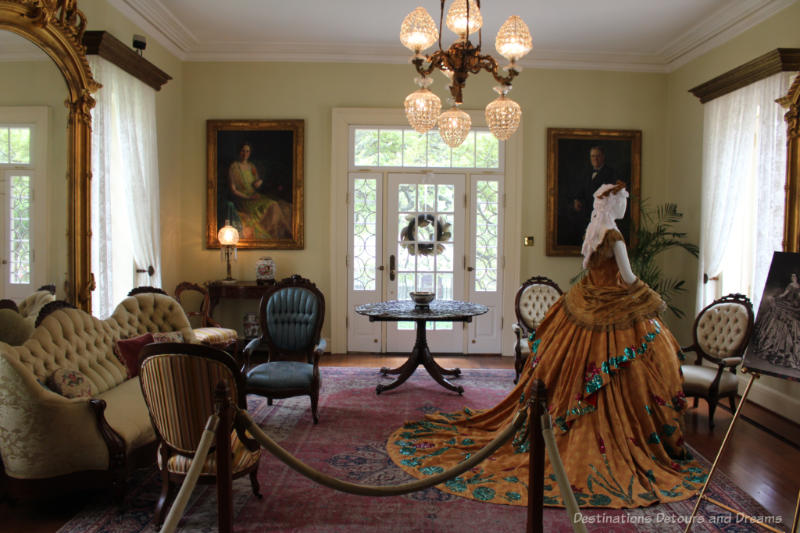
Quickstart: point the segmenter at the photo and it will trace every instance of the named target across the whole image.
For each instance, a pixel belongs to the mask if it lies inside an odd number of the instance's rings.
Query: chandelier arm
[[[480,52],[482,45],[482,27],[478,29],[479,37],[479,42],[477,47],[477,51]],[[477,5],[479,12],[481,7],[480,3],[480,0],[476,0],[476,5]],[[467,4],[468,6],[468,1]]]
[[[512,81],[519,73],[516,69],[512,68],[508,70],[508,76],[503,76],[498,73],[498,65],[495,59],[490,55],[479,55],[473,73],[477,73],[482,69],[492,74],[495,80],[500,84],[510,86]]]

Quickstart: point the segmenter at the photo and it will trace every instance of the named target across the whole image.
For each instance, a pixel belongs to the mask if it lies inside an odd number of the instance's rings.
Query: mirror
[[[32,3],[24,0],[0,0],[0,33],[12,33],[34,45],[49,57],[66,84],[66,91],[61,100],[67,107],[53,105],[49,129],[53,132],[60,129],[66,115],[67,126],[62,146],[48,145],[49,157],[47,184],[53,184],[53,188],[48,188],[48,201],[54,212],[64,214],[50,217],[50,231],[46,274],[54,276],[59,284],[63,278],[63,294],[66,299],[85,311],[91,311],[91,293],[93,281],[90,269],[90,206],[89,202],[91,109],[95,103],[91,95],[100,85],[93,79],[81,43],[86,24],[85,16],[77,7],[75,0],[56,0]],[[60,197],[67,200],[60,210],[56,204]],[[66,178],[59,189],[56,182],[65,174]],[[62,150],[63,158],[53,155],[54,150]]]
[[[6,30],[0,30],[0,63],[4,73],[0,80],[0,122],[23,125],[22,131],[0,126],[0,162],[13,165],[0,170],[0,184],[3,188],[0,215],[7,222],[10,215],[10,183],[19,170],[34,199],[27,212],[31,222],[26,236],[23,232],[20,248],[25,251],[27,242],[31,243],[33,261],[30,265],[29,282],[10,283],[8,272],[2,269],[4,279],[0,280],[0,297],[19,299],[26,297],[35,289],[46,284],[56,284],[58,299],[65,296],[64,284],[68,270],[68,240],[64,238],[67,221],[67,183],[65,179],[67,164],[67,134],[68,110],[64,104],[67,94],[67,88],[60,71],[49,57],[35,45],[21,36]],[[4,235],[0,235],[3,250],[0,256],[4,262],[12,258]],[[29,120],[34,120],[32,131],[24,127]],[[8,134],[15,131],[23,133],[22,137]],[[10,229],[0,222],[4,234]],[[15,162],[26,166],[13,168]],[[23,252],[23,258],[32,257]]]

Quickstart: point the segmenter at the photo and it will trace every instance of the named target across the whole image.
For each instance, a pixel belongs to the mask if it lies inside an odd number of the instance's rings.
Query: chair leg
[[[736,397],[733,395],[728,397],[729,399],[729,404],[732,412],[735,413],[737,408]]]
[[[257,478],[257,474],[258,468],[256,467],[251,471],[249,475],[251,486],[253,493],[258,499],[264,498],[260,492],[260,486]]]
[[[313,421],[314,425],[318,423],[318,416],[317,411],[318,405],[319,389],[318,387],[313,389],[309,395],[311,402],[311,408]]]
[[[167,470],[162,470],[162,488],[155,509],[155,524],[160,527],[165,520],[168,509],[168,502],[171,496],[171,488],[169,480],[169,474]]]
[[[272,398],[268,397],[267,398],[267,402],[268,406],[272,406],[273,405],[273,401]]]
[[[698,397],[694,397],[693,402],[693,408],[697,408],[699,403],[699,399]]]
[[[714,414],[717,404],[717,400],[715,399],[713,400],[709,399],[707,400],[708,406],[709,429],[713,429],[715,424],[714,423]]]

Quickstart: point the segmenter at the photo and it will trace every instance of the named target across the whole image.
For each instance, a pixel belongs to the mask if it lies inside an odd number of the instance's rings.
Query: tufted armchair
[[[752,333],[754,318],[751,301],[743,294],[729,294],[715,301],[700,311],[694,323],[693,331],[694,343],[690,346],[681,348],[683,352],[694,351],[697,355],[694,365],[681,365],[684,380],[683,389],[686,396],[694,397],[694,407],[698,406],[698,398],[705,398],[708,404],[709,428],[714,428],[713,416],[719,399],[727,397],[732,410],[736,409],[735,398],[738,391],[738,379],[736,375],[736,368],[742,361],[742,356]],[[701,365],[704,359],[714,364],[716,368]]]
[[[140,458],[139,453],[155,442],[155,436],[139,385],[139,377],[128,378],[126,368],[112,353],[116,340],[133,337],[149,332],[180,331],[188,342],[194,341],[190,325],[178,302],[167,295],[148,293],[125,298],[108,319],[100,320],[80,310],[68,307],[55,310],[43,318],[28,340],[18,347],[0,343],[0,456],[5,476],[4,483],[9,492],[24,497],[58,489],[52,478],[84,487],[113,485],[121,493],[128,468]],[[64,369],[81,373],[89,396],[68,397],[54,391],[45,384],[55,371]]]
[[[325,312],[325,298],[315,284],[306,279],[296,275],[284,279],[269,288],[260,300],[259,311],[261,337],[252,340],[245,349],[246,368],[253,351],[264,346],[268,352],[268,362],[256,366],[247,373],[246,392],[265,396],[271,406],[273,398],[284,398],[302,395],[310,395],[313,423],[318,423],[317,409],[320,385],[320,380],[318,364],[320,355],[324,352],[325,344],[320,338]]]
[[[522,353],[521,345],[538,326],[542,321],[550,308],[562,295],[562,290],[555,282],[545,276],[534,276],[525,281],[518,290],[515,299],[515,310],[517,322],[512,325],[512,329],[515,333],[516,339],[514,348],[515,352],[515,367],[516,375],[513,383],[517,383],[525,363],[525,358]]]

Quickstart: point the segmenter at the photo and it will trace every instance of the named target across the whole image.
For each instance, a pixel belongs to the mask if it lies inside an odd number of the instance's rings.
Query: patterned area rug
[[[465,387],[463,397],[443,389],[420,368],[403,386],[376,396],[375,385],[390,382],[373,369],[323,367],[322,372],[323,385],[319,408],[320,424],[312,425],[308,397],[277,400],[270,407],[262,397],[250,396],[248,408],[263,429],[288,450],[308,464],[335,477],[362,484],[385,485],[401,483],[413,479],[390,460],[385,449],[385,439],[406,420],[414,420],[436,410],[455,411],[464,407],[487,408],[498,402],[512,388],[513,370],[465,370],[457,382]],[[253,497],[247,477],[234,481],[234,522],[236,532],[438,532],[471,531],[516,532],[525,530],[526,508],[469,501],[433,488],[403,496],[376,498],[343,494],[315,484],[264,452],[259,471],[263,501]],[[138,471],[129,483],[126,501],[119,507],[103,501],[88,506],[59,530],[63,533],[157,532],[151,520],[161,481],[154,467]],[[630,510],[608,511],[585,510],[581,517],[591,532],[647,532],[682,531],[693,507],[693,500]],[[211,486],[197,486],[179,530],[186,532],[216,532],[217,524],[215,488]],[[715,472],[710,496],[754,516],[765,516],[769,513],[722,475]],[[702,522],[694,526],[693,532],[741,532],[762,531],[753,526],[740,523],[727,512],[710,504],[701,505]],[[545,508],[545,532],[572,532],[570,521],[563,509]]]

